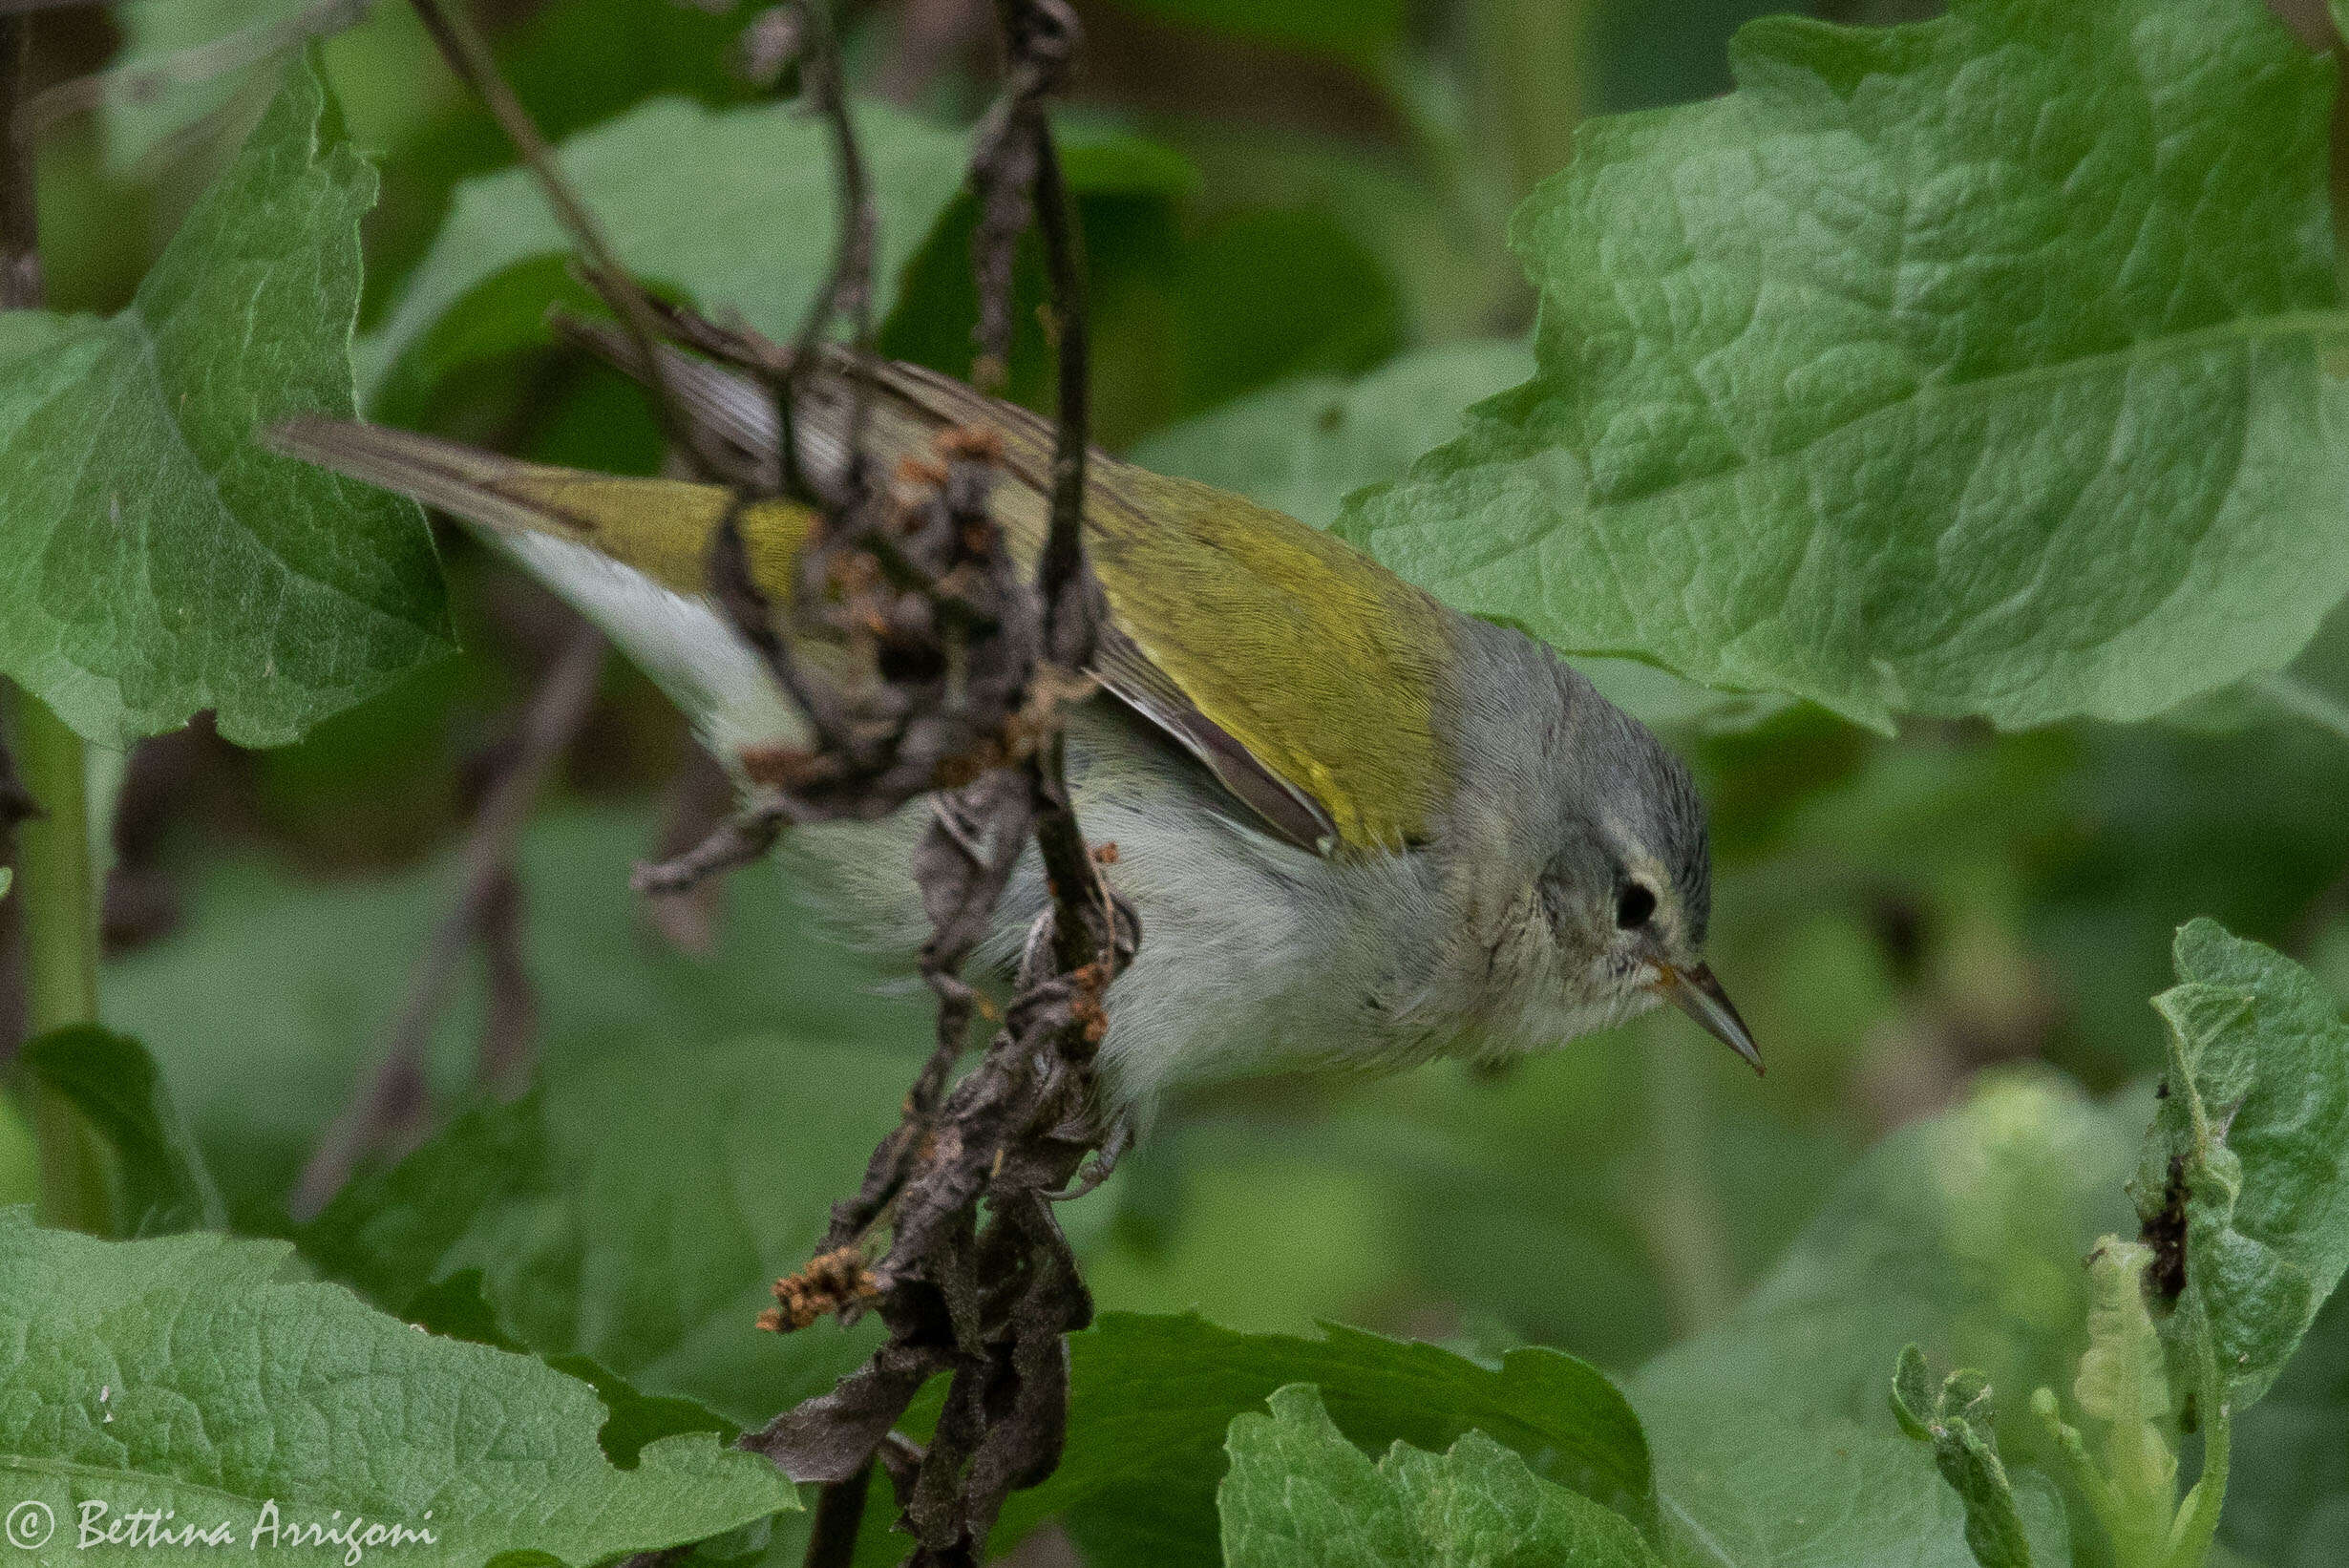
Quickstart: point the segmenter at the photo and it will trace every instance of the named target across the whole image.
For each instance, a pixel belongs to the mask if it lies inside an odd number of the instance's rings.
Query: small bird
[[[1138,913],[1144,941],[1111,990],[1100,1064],[1111,1111],[1145,1125],[1170,1089],[1280,1067],[1394,1068],[1447,1055],[1492,1063],[1568,1042],[1671,1000],[1760,1070],[1755,1042],[1702,958],[1711,906],[1706,812],[1683,763],[1540,642],[1454,611],[1332,537],[1237,496],[1090,455],[1086,545],[1108,608],[1091,674],[1108,694],[1070,709],[1067,733],[1071,795],[1090,838],[1117,844],[1113,881]],[[705,561],[730,498],[721,486],[540,466],[385,427],[305,417],[266,433],[277,449],[458,517],[600,626],[679,705],[718,757],[806,740],[805,727],[756,654],[706,594]],[[808,472],[835,471],[844,458],[853,376],[864,381],[864,449],[880,475],[931,453],[942,432],[981,426],[1001,440],[991,512],[1014,556],[1033,562],[1048,523],[1051,429],[1034,415],[928,370],[834,355],[802,381],[792,425]],[[787,870],[864,943],[910,953],[926,930],[909,866],[924,805],[882,822],[797,827],[786,838]],[[711,431],[771,461],[779,438],[768,392],[706,360],[665,351],[663,381]],[[739,519],[751,578],[773,603],[786,602],[811,514],[781,499],[749,506]],[[1032,846],[981,958],[1007,964],[1048,902]]]

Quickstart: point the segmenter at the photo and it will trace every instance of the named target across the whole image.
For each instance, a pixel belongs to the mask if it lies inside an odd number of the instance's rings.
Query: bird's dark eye
[[[1631,882],[1619,894],[1616,914],[1619,928],[1633,929],[1644,925],[1657,909],[1656,894],[1644,883]]]

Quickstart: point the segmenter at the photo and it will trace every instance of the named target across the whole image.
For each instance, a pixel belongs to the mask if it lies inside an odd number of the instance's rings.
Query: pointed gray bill
[[[1657,990],[1740,1055],[1761,1074],[1766,1069],[1750,1032],[1707,965],[1701,963],[1686,966],[1661,964]]]

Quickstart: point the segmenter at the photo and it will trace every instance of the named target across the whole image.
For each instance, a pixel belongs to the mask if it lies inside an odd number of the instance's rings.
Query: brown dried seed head
[[[801,1328],[855,1303],[872,1300],[878,1294],[875,1280],[859,1250],[852,1246],[818,1255],[799,1273],[777,1280],[772,1288],[778,1307],[759,1315],[758,1326],[780,1333]]]
[[[819,755],[803,748],[776,744],[746,747],[737,755],[747,776],[756,783],[786,790],[801,788],[819,779],[826,771],[823,760]]]
[[[945,457],[993,462],[999,461],[1005,453],[1001,433],[986,426],[956,426],[941,431],[934,438],[933,447]]]
[[[928,488],[935,488],[943,484],[947,477],[947,469],[942,462],[914,455],[901,456],[897,466],[897,477],[901,483]]]

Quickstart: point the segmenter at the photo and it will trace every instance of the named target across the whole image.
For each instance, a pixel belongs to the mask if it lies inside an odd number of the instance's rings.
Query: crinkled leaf
[[[86,1025],[52,1031],[26,1044],[20,1060],[35,1078],[75,1106],[114,1149],[119,1176],[116,1232],[128,1237],[155,1236],[194,1229],[222,1229],[225,1224],[224,1210],[200,1153],[153,1058],[136,1039]]]
[[[2017,727],[2080,714],[2134,719],[2290,659],[2349,585],[2349,533],[2337,520],[2349,479],[2349,405],[2318,362],[2340,328],[2325,186],[2331,66],[2297,45],[2257,0],[1960,0],[1944,18],[1875,31],[1781,16],[1747,26],[1732,47],[1738,91],[1723,98],[1584,125],[1574,162],[1519,209],[1511,237],[1542,296],[1534,380],[1474,412],[1468,434],[1424,458],[1406,481],[1353,504],[1337,527],[1398,570],[1470,610],[1517,623],[1570,649],[1641,654],[1705,685],[1792,692],[1880,727],[1898,713],[1979,714]]]
[[[562,143],[560,160],[623,262],[649,284],[669,288],[712,310],[732,310],[763,332],[787,339],[829,278],[837,222],[828,132],[821,119],[785,103],[717,112],[682,98],[656,98]],[[419,397],[459,367],[542,341],[548,302],[582,297],[565,276],[571,246],[527,170],[515,166],[461,184],[448,220],[368,352],[370,404]],[[878,216],[876,312],[886,312],[902,267],[960,187],[965,149],[963,137],[885,104],[860,101],[854,111]]]
[[[1376,1465],[1338,1430],[1313,1386],[1293,1384],[1269,1397],[1270,1414],[1243,1413],[1232,1421],[1226,1444],[1232,1463],[1217,1494],[1226,1568],[1649,1568],[1659,1560],[1629,1520],[1533,1473],[1522,1456],[1478,1431],[1466,1432],[1441,1456],[1396,1442]]]
[[[224,735],[249,745],[281,744],[450,647],[438,566],[419,510],[412,503],[264,451],[249,438],[254,429],[291,414],[351,413],[350,338],[360,286],[358,221],[374,200],[375,175],[344,140],[328,93],[307,62],[299,62],[241,154],[198,202],[122,313],[35,328],[51,340],[32,351],[0,355],[0,667],[87,736],[116,746],[213,708]]]
[[[1476,1430],[1523,1457],[1535,1473],[1642,1522],[1655,1518],[1647,1457],[1638,1420],[1604,1375],[1574,1357],[1539,1347],[1513,1350],[1496,1369],[1435,1346],[1329,1324],[1323,1340],[1229,1331],[1196,1318],[1111,1314],[1072,1339],[1072,1403],[1067,1452],[1060,1470],[1040,1488],[1013,1494],[997,1539],[1012,1540],[1044,1518],[1061,1514],[1095,1568],[1163,1568],[1217,1562],[1215,1485],[1228,1424],[1290,1383],[1312,1382],[1339,1430],[1372,1451],[1399,1442],[1434,1452]]]
[[[1906,1435],[1929,1445],[1938,1471],[1963,1507],[1965,1541],[1980,1568],[2031,1568],[2033,1555],[2013,1490],[1992,1434],[1987,1385],[1976,1373],[1953,1372],[1937,1390],[1932,1387],[1922,1352],[1913,1344],[1902,1351],[1893,1379],[1892,1399],[1895,1418]]]
[[[78,1509],[101,1501],[116,1517],[134,1509],[176,1510],[175,1525],[227,1524],[242,1547],[273,1500],[281,1524],[328,1524],[333,1515],[434,1531],[437,1543],[399,1548],[402,1562],[474,1566],[517,1550],[576,1564],[701,1538],[796,1505],[793,1489],[765,1462],[697,1434],[649,1444],[633,1471],[614,1470],[595,1444],[603,1410],[589,1388],[526,1357],[434,1337],[364,1305],[342,1287],[286,1280],[286,1246],[203,1235],[115,1243],[34,1228],[20,1210],[0,1218],[0,1320],[21,1325],[0,1342],[0,1463],[16,1488],[12,1505],[39,1502],[61,1528],[30,1560],[39,1564],[155,1561],[155,1546],[78,1547]],[[341,1546],[305,1554],[305,1561],[343,1561]]]
[[[2148,1238],[2156,1250],[2156,1284],[2174,1297],[2181,1282],[2198,1293],[2233,1409],[2255,1404],[2278,1373],[2349,1263],[2349,1028],[2330,996],[2302,967],[2261,944],[2233,937],[2213,922],[2198,919],[2179,930],[2173,955],[2181,984],[2154,999],[2172,1034],[2167,1093],[2148,1133],[2134,1188]],[[2169,1319],[2175,1339],[2193,1315],[2181,1312]],[[2200,1383],[2190,1369],[2177,1380],[2186,1388]]]

